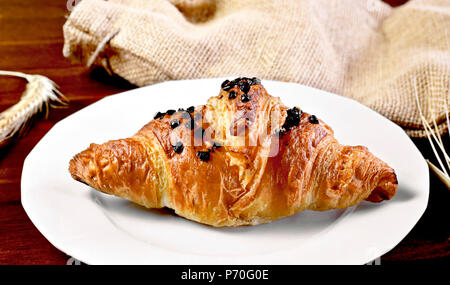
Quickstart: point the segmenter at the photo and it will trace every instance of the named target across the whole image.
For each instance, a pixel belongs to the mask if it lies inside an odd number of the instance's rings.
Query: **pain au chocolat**
[[[153,119],[132,137],[107,142],[103,144],[93,144],[70,160],[69,171],[74,179],[87,184],[97,190],[123,198],[148,208],[171,207],[178,215],[194,221],[218,227],[225,226],[256,225],[292,215],[303,210],[317,210],[340,209],[355,205],[361,201],[380,202],[394,197],[398,184],[394,170],[362,146],[346,146],[338,143],[331,128],[315,116],[304,112],[298,107],[291,108],[284,106],[279,98],[270,96],[257,78],[239,78],[223,82],[219,95],[209,99],[206,105],[157,113]]]

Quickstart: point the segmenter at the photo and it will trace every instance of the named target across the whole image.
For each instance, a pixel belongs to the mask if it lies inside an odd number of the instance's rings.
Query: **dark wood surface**
[[[62,29],[67,13],[66,0],[0,0],[0,70],[12,70],[45,75],[59,84],[60,89],[70,100],[70,108],[51,110],[47,119],[43,118],[37,121],[26,136],[7,147],[0,149],[0,264],[66,264],[69,257],[51,245],[33,225],[22,208],[20,197],[20,182],[23,163],[25,158],[39,140],[60,120],[74,112],[108,95],[132,88],[132,86],[120,80],[108,77],[101,69],[87,71],[84,66],[73,64],[62,56],[62,48],[63,44]],[[381,264],[427,262],[448,262],[450,249],[448,222],[448,214],[449,192],[434,175],[430,174],[431,179],[430,200],[427,210],[416,226],[401,243],[388,253],[381,257]],[[0,77],[0,112],[17,102],[24,88],[24,82],[19,79]],[[426,158],[432,158],[432,153],[426,140],[414,140]],[[391,1],[394,5],[399,5],[406,1]]]

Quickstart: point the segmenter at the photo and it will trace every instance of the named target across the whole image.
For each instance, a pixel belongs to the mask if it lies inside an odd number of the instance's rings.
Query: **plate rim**
[[[264,80],[264,82],[272,82],[277,84],[298,85],[304,88],[312,90],[314,92],[324,93],[328,96],[334,96],[341,100],[350,102],[366,109],[375,114],[386,123],[402,132],[402,135],[409,139],[410,144],[416,153],[421,159],[422,166],[425,166],[426,184],[426,192],[425,198],[422,202],[421,207],[415,211],[417,217],[410,227],[408,231],[395,240],[390,243],[392,245],[383,247],[382,249],[378,248],[371,259],[367,261],[367,257],[363,260],[357,261],[356,264],[363,264],[369,262],[374,259],[385,254],[397,245],[414,227],[420,219],[427,208],[429,196],[429,174],[427,165],[423,156],[401,127],[391,121],[376,111],[360,103],[354,99],[342,96],[326,91],[296,83],[275,81],[271,80]],[[28,171],[29,163],[42,141],[48,137],[66,121],[70,120],[75,115],[89,108],[93,108],[109,100],[113,100],[119,96],[127,96],[131,93],[137,92],[137,90],[141,90],[150,89],[157,85],[169,85],[175,82],[181,84],[186,82],[208,80],[224,80],[225,77],[212,78],[190,79],[163,82],[156,84],[142,87],[125,91],[107,96],[73,113],[56,123],[41,139],[33,148],[27,156],[24,161],[22,173],[22,177],[26,176]],[[102,263],[104,262],[96,262],[102,259],[89,258],[82,256],[72,250],[68,250],[64,245],[60,244],[57,237],[53,236],[52,232],[40,226],[42,225],[35,214],[33,207],[29,205],[24,190],[27,187],[24,182],[24,179],[21,179],[21,203],[26,213],[34,225],[49,242],[59,250],[83,262],[90,264]],[[213,263],[214,264],[227,264],[225,263]],[[196,264],[203,264],[201,263],[193,263]]]

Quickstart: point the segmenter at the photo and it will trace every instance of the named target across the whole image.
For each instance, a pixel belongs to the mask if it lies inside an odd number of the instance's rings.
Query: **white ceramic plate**
[[[25,159],[22,176],[22,204],[31,220],[39,230],[55,247],[84,262],[91,264],[364,264],[384,254],[400,242],[418,221],[427,206],[429,186],[428,168],[422,156],[402,129],[377,113],[355,101],[319,90],[295,84],[270,81],[262,81],[270,94],[280,97],[287,106],[299,106],[308,113],[315,114],[330,125],[341,143],[352,145],[364,145],[395,169],[399,183],[398,193],[392,200],[378,204],[363,202],[357,206],[344,210],[317,212],[308,211],[264,225],[233,228],[214,228],[196,223],[174,215],[164,210],[148,210],[121,199],[100,193],[72,179],[68,171],[68,164],[73,155],[86,148],[92,142],[100,143],[108,140],[131,136],[150,120],[157,111],[204,104],[209,97],[218,94],[223,78],[167,82],[110,96],[72,115],[55,125]]]

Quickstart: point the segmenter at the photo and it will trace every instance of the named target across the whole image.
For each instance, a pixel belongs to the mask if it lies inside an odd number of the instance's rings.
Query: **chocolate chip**
[[[194,106],[191,106],[189,107],[185,110],[189,113],[190,113],[194,112],[195,108]]]
[[[210,152],[208,151],[198,151],[197,154],[198,158],[203,161],[206,162],[210,160]]]
[[[231,99],[235,99],[237,95],[235,91],[230,91],[228,94],[228,98]]]
[[[261,80],[258,78],[254,77],[251,79],[251,83],[249,84],[253,85],[257,85],[261,84]]]
[[[166,113],[169,115],[173,115],[176,111],[172,109],[169,110],[168,109]]]
[[[164,117],[165,115],[165,113],[157,112],[154,117],[154,119],[160,119]]]
[[[222,88],[224,91],[228,91],[234,87],[230,85],[228,85]]]
[[[292,120],[293,124],[294,125],[298,125],[302,112],[301,110],[296,107],[287,110],[287,116]]]
[[[245,102],[249,102],[250,100],[250,96],[248,94],[244,93],[241,95],[241,101],[245,103]]]
[[[243,80],[238,83],[238,84],[241,91],[245,93],[249,93],[248,92],[250,89],[250,85],[245,79],[245,81]]]
[[[178,141],[180,142],[178,142],[174,145],[172,145],[173,149],[175,153],[181,153],[183,151],[184,147],[182,143],[183,142]]]
[[[283,123],[283,128],[287,131],[288,131],[293,127],[298,125],[299,124],[302,112],[301,110],[295,107],[288,110],[287,111],[287,115],[284,125]]]
[[[170,125],[172,129],[173,129],[179,126],[180,125],[180,121],[177,119],[173,119],[172,121],[171,119]]]
[[[184,108],[180,108],[179,107],[178,112],[184,112],[185,111]]]
[[[313,124],[318,124],[319,122],[318,118],[314,115],[311,115],[309,119],[309,121]]]
[[[300,117],[302,113],[302,112],[299,108],[295,107],[292,108],[287,111],[288,113],[289,114],[293,116]]]
[[[229,80],[225,80],[221,85],[221,88],[225,91],[226,91],[230,90],[233,86],[230,85],[230,81]]]

